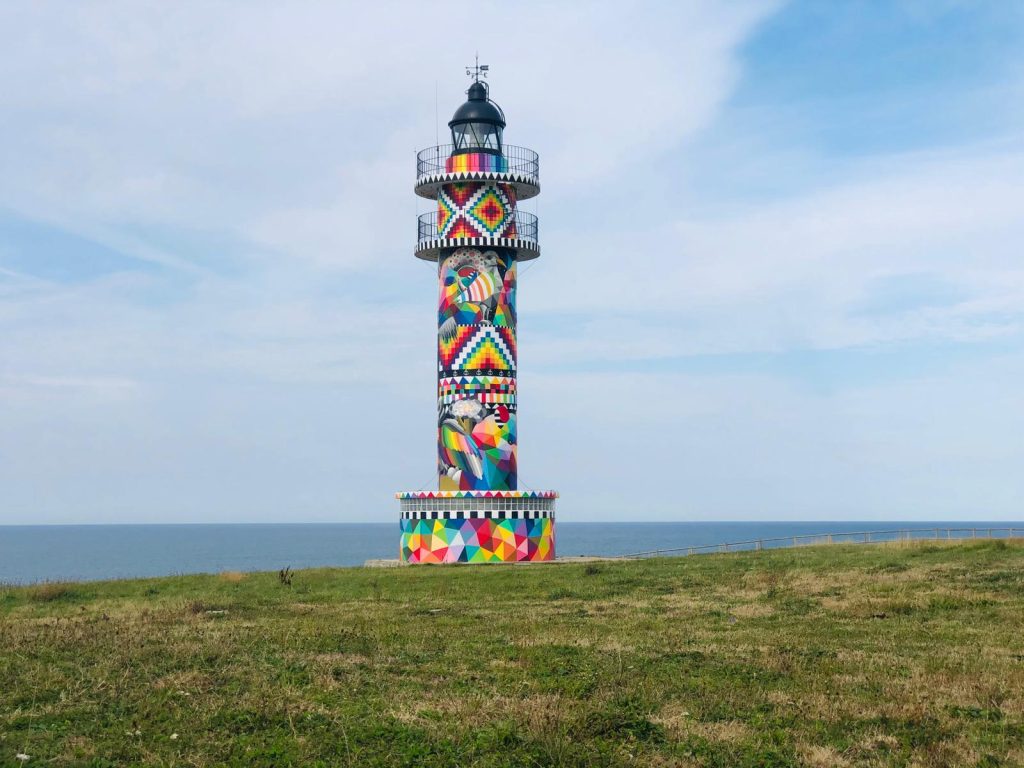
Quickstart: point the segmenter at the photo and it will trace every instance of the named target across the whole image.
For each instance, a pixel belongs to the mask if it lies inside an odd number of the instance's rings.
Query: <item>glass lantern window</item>
[[[483,122],[470,122],[452,126],[453,142],[457,150],[486,149],[501,152],[501,126]]]

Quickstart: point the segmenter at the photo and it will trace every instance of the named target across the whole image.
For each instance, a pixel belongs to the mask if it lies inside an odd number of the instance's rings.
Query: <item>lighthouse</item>
[[[419,216],[415,257],[437,264],[437,490],[399,492],[402,561],[412,563],[552,561],[555,555],[555,491],[518,490],[517,308],[516,299],[518,264],[540,257],[537,216],[517,209],[517,203],[540,194],[538,155],[533,150],[504,144],[505,114],[490,97],[486,65],[466,68],[472,79],[466,102],[457,109],[449,123],[451,143],[418,152],[415,194],[436,202],[436,210]]]

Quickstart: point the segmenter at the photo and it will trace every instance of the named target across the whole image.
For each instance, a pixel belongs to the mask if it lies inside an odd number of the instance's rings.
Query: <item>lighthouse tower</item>
[[[517,395],[516,284],[518,263],[539,257],[537,217],[517,209],[517,201],[533,198],[540,192],[538,155],[531,150],[504,144],[505,115],[490,98],[485,65],[466,69],[473,78],[468,97],[449,122],[452,143],[418,152],[415,194],[436,202],[436,211],[419,216],[416,257],[438,264],[437,402],[438,406],[438,491],[399,492],[402,560],[409,563],[544,561],[554,559],[555,491],[518,491],[517,468]]]

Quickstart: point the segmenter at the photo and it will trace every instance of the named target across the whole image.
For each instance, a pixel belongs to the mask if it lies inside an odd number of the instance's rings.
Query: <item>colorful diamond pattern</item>
[[[502,200],[497,193],[494,187],[487,189],[478,199],[467,212],[472,221],[480,226],[489,234],[493,236],[504,228],[508,211]]]
[[[491,182],[465,182],[444,185],[438,196],[437,232],[441,238],[458,238],[515,236],[515,192],[513,186]]]

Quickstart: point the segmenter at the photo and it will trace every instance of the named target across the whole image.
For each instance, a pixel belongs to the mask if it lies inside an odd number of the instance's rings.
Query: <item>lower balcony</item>
[[[436,261],[442,250],[449,248],[474,247],[485,249],[503,248],[518,250],[517,259],[522,261],[537,258],[540,254],[538,239],[538,220],[535,215],[524,211],[515,210],[510,217],[495,223],[493,230],[482,223],[439,220],[436,210],[418,216],[418,235],[415,255],[423,260]]]

